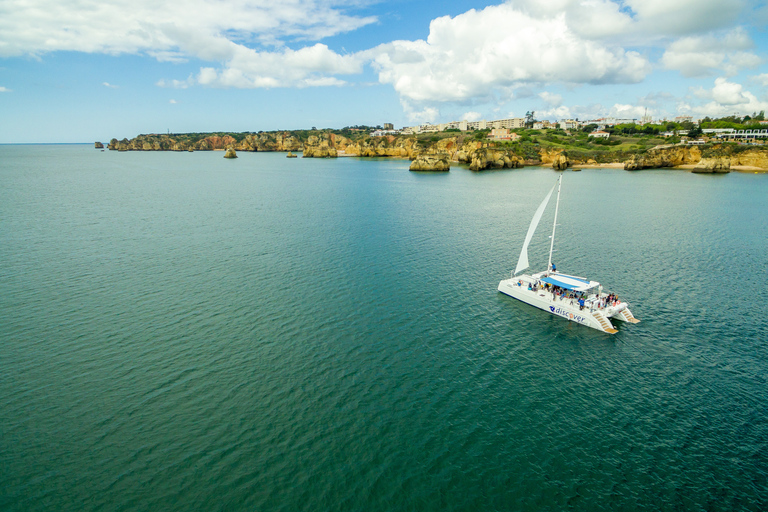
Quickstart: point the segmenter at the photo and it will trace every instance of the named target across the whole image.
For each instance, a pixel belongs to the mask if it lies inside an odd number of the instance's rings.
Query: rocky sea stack
[[[237,156],[235,149],[231,147],[227,148],[224,157],[225,158],[233,159],[238,157]]]
[[[418,156],[415,160],[412,161],[409,170],[412,171],[435,172],[446,172],[450,170],[450,163],[448,155],[440,155],[434,156],[428,155]]]
[[[387,157],[414,160],[432,156],[432,160],[421,159],[413,164],[412,170],[444,172],[442,160],[447,160],[448,165],[465,164],[473,171],[517,168],[527,166],[550,166],[555,169],[597,167],[607,166],[629,170],[668,168],[697,168],[697,172],[727,172],[727,169],[743,171],[749,170],[762,171],[768,170],[768,145],[724,143],[647,145],[641,137],[635,141],[644,143],[618,149],[602,144],[593,144],[561,131],[543,130],[536,132],[536,139],[513,142],[487,140],[480,131],[476,134],[400,135],[373,136],[368,134],[346,131],[342,134],[327,130],[299,130],[294,132],[224,133],[156,134],[140,135],[133,139],[112,139],[104,146],[117,151],[207,151],[231,149],[238,152],[283,152],[308,158],[334,158],[339,157],[378,158]]]
[[[693,173],[729,173],[731,163],[729,158],[725,157],[715,157],[713,158],[702,158],[695,166],[692,170]]]
[[[552,165],[553,169],[558,170],[564,170],[568,168],[570,164],[567,157],[562,154],[560,154],[553,158]]]

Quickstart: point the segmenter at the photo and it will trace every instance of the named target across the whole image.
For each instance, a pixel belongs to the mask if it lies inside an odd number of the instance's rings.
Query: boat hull
[[[591,310],[588,308],[580,309],[577,301],[570,299],[553,298],[553,294],[543,289],[537,291],[529,290],[524,279],[514,278],[513,279],[503,280],[499,283],[498,291],[549,313],[597,330],[613,334],[617,331],[605,315],[598,311]]]

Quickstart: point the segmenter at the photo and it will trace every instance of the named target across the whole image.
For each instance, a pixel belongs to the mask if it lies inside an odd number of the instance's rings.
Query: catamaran
[[[515,269],[510,279],[501,280],[497,289],[503,293],[547,312],[610,334],[618,333],[610,319],[634,323],[640,322],[633,315],[626,302],[621,301],[615,294],[604,291],[600,283],[586,278],[560,273],[552,261],[562,178],[562,174],[536,211],[530,225]],[[545,209],[556,187],[557,197],[549,254],[549,259],[546,271],[530,274],[520,274],[529,267],[528,254],[528,247]]]

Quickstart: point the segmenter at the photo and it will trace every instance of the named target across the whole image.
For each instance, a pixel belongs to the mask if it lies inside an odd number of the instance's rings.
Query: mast
[[[553,226],[549,256],[548,266],[547,268],[550,273],[552,269],[552,257],[555,235],[556,228],[557,222],[557,217],[559,205],[560,191],[562,179],[562,174],[558,181],[558,192],[557,196],[555,213],[554,217]]]

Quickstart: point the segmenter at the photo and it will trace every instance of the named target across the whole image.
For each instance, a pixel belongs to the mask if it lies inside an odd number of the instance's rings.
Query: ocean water
[[[642,324],[624,325],[612,336],[549,315],[496,292],[498,283],[514,266],[532,214],[559,174],[550,169],[534,168],[478,173],[457,166],[446,174],[415,174],[404,160],[286,159],[284,154],[240,154],[238,160],[224,160],[222,153],[102,152],[85,145],[64,146],[0,146],[0,511],[289,511],[766,510],[768,506],[768,176],[738,173],[709,177],[678,171],[589,170],[564,173],[554,260],[559,270],[595,279],[627,301]],[[551,207],[529,251],[535,270],[546,265]]]

